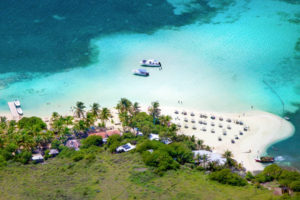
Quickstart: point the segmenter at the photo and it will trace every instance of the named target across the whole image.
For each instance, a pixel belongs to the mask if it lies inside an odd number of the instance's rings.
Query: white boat
[[[142,66],[149,67],[161,67],[161,63],[158,61],[153,59],[145,60],[145,59],[140,62]]]
[[[14,103],[16,107],[20,107],[21,105],[19,100],[15,100]]]
[[[19,115],[23,115],[23,112],[21,108],[20,107],[16,107],[16,109]]]
[[[149,76],[149,72],[148,72],[144,69],[136,69],[138,70],[134,70],[133,73],[134,75],[145,76]]]

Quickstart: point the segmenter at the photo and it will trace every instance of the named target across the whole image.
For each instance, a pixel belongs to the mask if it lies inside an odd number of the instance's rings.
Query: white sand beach
[[[234,159],[243,164],[246,169],[251,172],[264,169],[264,165],[257,163],[254,159],[264,154],[268,146],[275,142],[292,136],[294,132],[294,128],[291,123],[280,117],[270,113],[256,110],[243,113],[227,113],[190,110],[180,108],[168,107],[162,107],[162,114],[172,116],[173,122],[181,125],[179,133],[191,136],[193,135],[197,138],[203,140],[205,144],[211,146],[214,152],[223,154],[228,149],[233,153]],[[181,111],[186,111],[188,115],[183,115]],[[204,117],[200,118],[200,114],[207,116],[206,120]],[[180,114],[174,114],[176,109]],[[218,118],[223,117],[223,122]],[[231,122],[227,122],[227,118],[231,120]],[[212,119],[211,116],[215,116],[215,119]],[[242,125],[235,122],[242,122]],[[192,111],[195,116],[191,116]],[[186,118],[189,122],[184,122]],[[202,124],[198,123],[202,120]],[[187,124],[188,128],[184,128]],[[213,129],[215,133],[211,133]],[[226,131],[226,135],[222,134]],[[234,139],[234,143],[230,142]],[[194,124],[191,120],[194,119]],[[218,140],[220,136],[221,141]],[[246,127],[247,131],[244,130]]]
[[[242,113],[237,113],[215,112],[194,110],[175,107],[169,107],[163,106],[161,109],[163,115],[170,115],[172,118],[172,122],[178,125],[182,125],[178,133],[191,136],[193,135],[198,139],[203,140],[205,144],[211,146],[214,152],[222,154],[227,150],[229,150],[233,153],[234,159],[243,164],[244,167],[249,171],[254,171],[261,170],[265,167],[261,163],[257,163],[254,159],[264,154],[268,146],[277,141],[279,141],[292,136],[294,132],[294,128],[292,124],[286,120],[276,115],[270,113],[257,110],[249,111]],[[108,128],[122,130],[121,124],[118,118],[118,111],[112,107],[111,112],[113,121],[109,120],[106,124]],[[9,112],[0,114],[10,120],[13,118]],[[142,106],[140,110],[147,112],[148,110],[148,106]],[[51,116],[42,118],[47,122]],[[195,116],[190,116],[192,112]],[[177,109],[178,114],[174,113]],[[186,115],[181,113],[185,111]],[[231,122],[227,122],[229,118]],[[227,135],[223,135],[225,131]],[[231,143],[233,139],[235,143]],[[212,116],[216,117],[213,120]],[[205,117],[199,115],[204,115]]]

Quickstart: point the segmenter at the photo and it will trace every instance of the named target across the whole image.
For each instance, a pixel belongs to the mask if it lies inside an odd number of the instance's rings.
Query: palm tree
[[[100,112],[100,105],[98,103],[94,103],[91,105],[91,109],[90,111],[95,117],[99,117],[98,116]]]
[[[130,100],[129,102],[129,100],[125,98],[121,98],[121,99],[117,105],[116,109],[121,113],[130,111],[132,104]]]
[[[206,167],[206,162],[208,161],[208,157],[207,154],[204,154],[202,157],[203,162],[204,166],[205,169]]]
[[[226,150],[223,155],[223,157],[227,159],[231,159],[233,155],[231,151],[227,150]]]
[[[165,126],[169,126],[172,118],[171,117],[167,115],[168,116],[161,116],[159,119],[160,123]]]
[[[0,119],[0,125],[3,130],[7,128],[7,118],[5,116],[1,116]]]
[[[75,116],[79,118],[84,117],[84,111],[85,113],[84,109],[86,108],[83,102],[78,101],[76,104],[75,109]]]
[[[112,117],[110,110],[108,108],[104,108],[101,110],[100,117],[100,118],[103,124],[105,125],[105,123],[108,119]]]
[[[52,115],[51,120],[53,121],[59,118],[59,116],[58,112],[53,112]]]
[[[140,106],[138,102],[135,102],[133,105],[133,114],[135,115],[139,113],[140,111]]]
[[[198,149],[202,149],[203,147],[203,145],[204,141],[202,140],[197,140]]]
[[[72,116],[66,116],[64,119],[64,120],[67,126],[68,125],[72,125],[73,123],[73,121],[74,117]]]
[[[92,124],[93,126],[96,120],[96,117],[92,114],[94,113],[88,112],[86,115],[85,122],[87,128],[88,126],[88,128],[92,126]]]
[[[223,155],[224,158],[226,158],[226,165],[229,166],[233,166],[234,164],[232,157],[233,155],[231,151],[227,150],[226,150]]]
[[[159,116],[160,115],[159,102],[155,101],[156,102],[152,102],[151,105],[148,110],[150,115],[153,116],[154,122],[156,121],[156,120]]]

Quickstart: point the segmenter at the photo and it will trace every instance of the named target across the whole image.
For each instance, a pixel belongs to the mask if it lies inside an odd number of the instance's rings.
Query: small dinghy
[[[146,71],[148,70],[142,69],[137,69],[133,71],[133,74],[136,75],[141,76],[145,76],[145,77],[149,76],[149,72]]]
[[[141,61],[141,66],[150,67],[161,67],[161,63],[159,61],[152,59],[150,59],[148,60],[145,59]]]

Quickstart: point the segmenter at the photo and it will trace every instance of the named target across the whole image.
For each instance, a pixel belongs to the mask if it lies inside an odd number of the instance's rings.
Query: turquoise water
[[[172,0],[164,1],[114,1],[107,3],[100,1],[75,1],[71,3],[55,1],[32,1],[25,5],[15,1],[3,0],[0,5],[7,8],[1,18],[9,23],[1,24],[0,29],[4,36],[0,39],[1,45],[0,56],[1,88],[0,112],[8,112],[7,102],[15,98],[20,98],[26,115],[49,115],[52,111],[69,112],[76,101],[81,100],[88,105],[96,101],[103,106],[114,106],[122,96],[146,104],[158,99],[162,105],[176,106],[179,99],[184,102],[184,106],[207,110],[228,111],[249,111],[251,107],[283,115],[283,110],[296,113],[298,107],[294,104],[300,101],[300,5],[298,1],[256,0],[235,1],[231,0],[191,1]],[[139,67],[139,61],[145,58],[156,58],[162,62],[164,70],[150,69],[150,77],[146,78],[133,76],[131,71]],[[295,155],[299,155],[296,148],[300,142],[299,139],[288,143]],[[294,166],[299,160],[286,158],[284,162]],[[285,148],[279,145],[282,151],[271,152],[277,156],[285,154]],[[300,123],[298,118],[293,123]],[[295,137],[300,133],[296,132]]]

